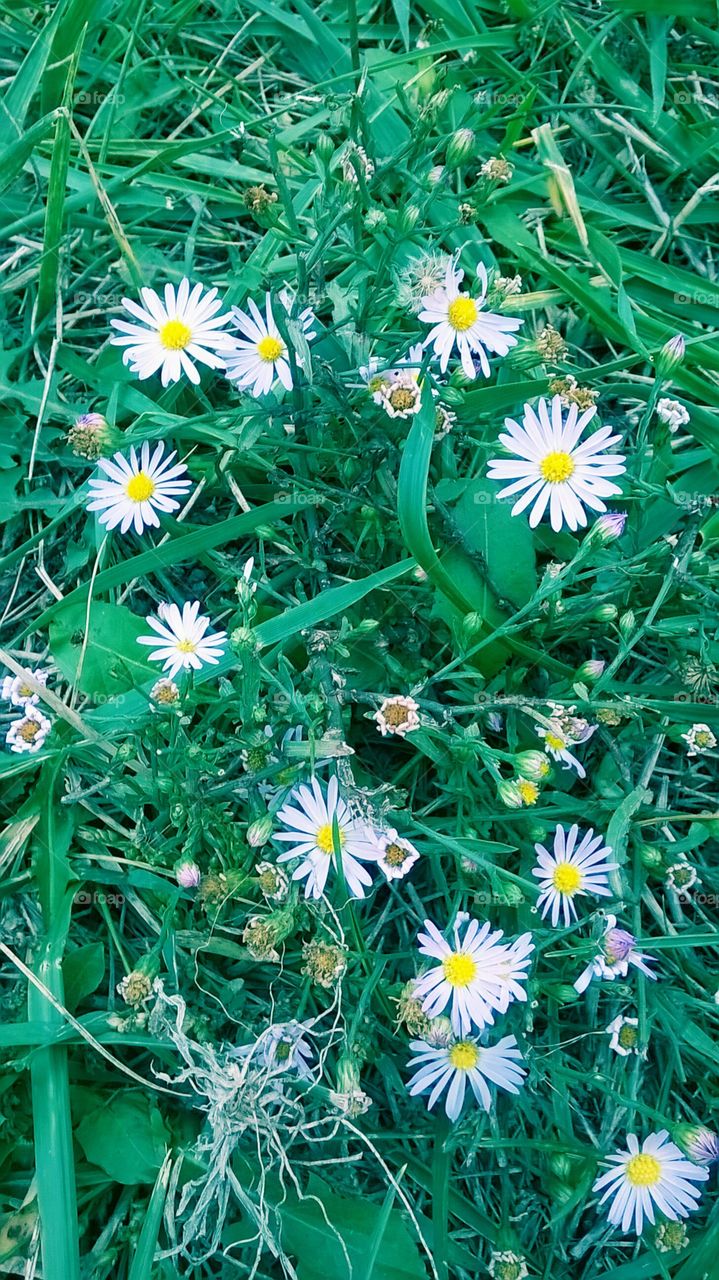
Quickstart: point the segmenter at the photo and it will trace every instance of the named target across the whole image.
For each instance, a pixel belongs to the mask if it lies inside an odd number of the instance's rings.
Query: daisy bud
[[[67,441],[75,456],[82,457],[90,461],[96,461],[110,451],[113,433],[104,415],[96,413],[90,413],[78,417],[67,435]]]
[[[514,759],[515,770],[522,776],[536,781],[546,777],[550,767],[545,753],[535,750],[525,750],[517,754]]]
[[[189,889],[195,888],[200,884],[201,874],[199,866],[193,860],[182,860],[175,865],[175,874],[178,885],[184,888]]]
[[[575,679],[585,682],[593,682],[599,679],[605,670],[606,664],[603,660],[587,660],[578,669],[576,673]]]
[[[654,846],[648,845],[643,845],[640,856],[642,864],[649,870],[656,870],[662,867],[663,863],[663,857],[661,851]]]
[[[596,621],[608,623],[614,621],[618,615],[618,610],[616,606],[612,604],[606,604],[597,607],[591,614],[591,618]]]
[[[657,375],[661,377],[666,377],[678,365],[683,361],[686,349],[685,339],[682,334],[676,334],[664,344],[657,357],[656,363]]]
[[[452,135],[447,146],[446,157],[446,163],[449,168],[457,168],[468,160],[474,148],[475,142],[475,134],[470,128],[460,128]]]
[[[230,635],[230,643],[234,652],[242,656],[255,654],[259,651],[260,645],[254,634],[252,628],[241,626],[233,630]]]
[[[511,808],[518,808],[523,806],[524,802],[519,783],[515,780],[509,780],[503,779],[498,784],[497,789],[499,798],[506,807]]]
[[[597,543],[601,545],[607,545],[619,538],[624,530],[627,518],[625,513],[608,512],[602,515],[596,520],[585,541],[590,544]]]
[[[470,612],[463,617],[462,624],[462,630],[466,638],[470,640],[484,629],[484,620],[481,614],[474,612]]]
[[[677,1145],[694,1163],[701,1165],[709,1165],[719,1160],[719,1136],[705,1126],[681,1124],[676,1126],[672,1135]]]
[[[318,158],[323,164],[327,164],[334,154],[335,149],[335,145],[331,136],[323,132],[320,132],[315,149]]]
[[[252,847],[260,847],[267,843],[272,833],[273,827],[273,822],[272,818],[268,813],[251,823],[247,830],[246,837],[248,844]]]
[[[633,610],[627,610],[620,618],[618,623],[621,634],[625,639],[629,637],[636,628],[636,618]]]
[[[416,205],[409,205],[404,207],[400,212],[397,222],[397,229],[406,232],[410,232],[415,226],[420,216],[420,212]]]

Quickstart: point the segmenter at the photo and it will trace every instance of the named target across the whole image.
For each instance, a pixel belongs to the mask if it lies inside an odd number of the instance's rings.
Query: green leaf
[[[163,1164],[170,1136],[158,1108],[146,1098],[136,1093],[116,1097],[108,1104],[98,1108],[86,1115],[76,1130],[76,1136],[88,1161],[100,1167],[113,1181],[125,1185],[134,1185],[155,1182],[158,1171]]]
[[[49,631],[49,641],[52,657],[65,678],[87,695],[104,697],[121,693],[149,680],[154,670],[145,660],[143,648],[137,644],[138,636],[149,633],[147,624],[122,606],[95,602],[88,613],[86,604],[72,604],[56,613]]]
[[[65,956],[62,967],[66,1006],[73,1014],[83,998],[98,989],[104,977],[105,969],[104,946],[99,942],[94,942],[77,948]]]

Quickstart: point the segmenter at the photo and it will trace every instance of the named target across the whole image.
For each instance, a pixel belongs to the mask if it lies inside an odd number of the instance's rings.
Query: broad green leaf
[[[94,602],[88,614],[86,604],[72,604],[56,613],[49,630],[50,651],[54,660],[64,677],[84,693],[97,697],[105,697],[121,693],[147,681],[154,670],[145,660],[146,648],[138,644],[138,636],[150,632],[147,623],[122,606]]]
[[[137,1093],[126,1093],[112,1099],[109,1103],[94,1110],[84,1117],[76,1131],[77,1138],[88,1161],[100,1167],[115,1182],[125,1185],[153,1184],[165,1158],[169,1135],[159,1110],[150,1100]]]

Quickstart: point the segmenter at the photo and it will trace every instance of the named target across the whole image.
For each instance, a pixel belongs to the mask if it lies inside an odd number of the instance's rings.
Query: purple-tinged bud
[[[588,534],[585,540],[602,545],[607,545],[618,539],[622,535],[627,518],[626,513],[608,512],[598,517]]]
[[[189,889],[197,888],[200,882],[201,876],[200,868],[194,861],[188,860],[183,860],[175,865],[175,873],[177,882],[182,888]]]
[[[673,1138],[677,1145],[694,1163],[706,1166],[719,1160],[719,1137],[716,1133],[704,1126],[698,1125],[680,1124],[674,1129]]]
[[[687,349],[683,334],[676,334],[664,344],[657,356],[656,367],[658,376],[665,377],[679,364],[683,361]]]

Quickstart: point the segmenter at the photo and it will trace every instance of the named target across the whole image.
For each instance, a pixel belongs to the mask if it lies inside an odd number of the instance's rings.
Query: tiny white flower
[[[560,721],[552,720],[549,727],[537,725],[535,727],[538,736],[544,740],[546,753],[554,760],[562,763],[565,768],[574,768],[579,778],[586,778],[586,772],[577,757],[569,751],[569,746],[574,744],[567,736]]]
[[[646,1220],[655,1223],[655,1208],[672,1221],[685,1217],[699,1206],[700,1191],[693,1183],[706,1181],[710,1175],[708,1170],[692,1163],[670,1139],[667,1130],[648,1135],[640,1147],[637,1137],[631,1133],[627,1137],[627,1148],[607,1158],[613,1167],[596,1180],[593,1187],[594,1192],[604,1191],[600,1205],[612,1198],[607,1215],[610,1223],[619,1227],[624,1234],[632,1230],[637,1236],[641,1235]]]
[[[493,1251],[488,1267],[488,1273],[492,1280],[526,1280],[529,1274],[524,1257],[509,1250]]]
[[[424,923],[425,932],[418,935],[420,953],[440,962],[416,979],[415,994],[422,1003],[423,1011],[431,1018],[443,1013],[449,1004],[453,1031],[460,1036],[466,1036],[474,1025],[480,1030],[494,1023],[494,1012],[505,1013],[513,1000],[526,1001],[526,991],[521,984],[526,982],[531,952],[535,949],[528,932],[511,944],[499,941],[504,937],[502,930],[492,931],[488,921],[480,926],[479,922],[459,915],[455,921],[451,942],[447,941],[434,924],[426,919]]]
[[[244,336],[236,341],[234,349],[228,357],[226,363],[227,377],[241,389],[251,390],[252,396],[257,397],[269,394],[278,379],[285,390],[291,390],[293,385],[287,345],[281,335],[273,315],[271,297],[269,291],[266,295],[265,317],[251,298],[247,300],[248,313],[234,306],[232,312],[236,325]],[[308,307],[299,315],[299,324],[308,343],[316,336],[313,330],[315,315]],[[280,294],[280,302],[287,311],[290,300],[287,295]],[[294,358],[299,367],[303,363],[298,353]]]
[[[641,1050],[639,1046],[637,1030],[639,1024],[637,1018],[618,1015],[606,1028],[606,1034],[610,1035],[610,1049],[620,1056],[629,1056],[633,1054],[641,1056]]]
[[[395,695],[384,699],[374,718],[382,736],[393,735],[403,737],[419,727],[419,704],[409,696]]]
[[[397,372],[390,381],[383,381],[373,397],[381,406],[389,417],[404,419],[412,416],[420,412],[422,399],[421,388],[416,378],[409,372]]]
[[[11,723],[6,735],[6,744],[13,753],[35,753],[41,749],[51,728],[51,721],[35,706],[26,702],[23,717]]]
[[[39,701],[39,694],[33,691],[21,675],[3,677],[0,695],[3,700],[9,701],[15,706],[37,705]],[[45,686],[49,675],[49,670],[38,669],[28,671],[35,681]]]
[[[336,777],[331,777],[325,793],[316,778],[312,778],[309,786],[303,784],[295,789],[277,813],[277,820],[285,825],[286,830],[276,833],[274,838],[293,846],[279,855],[279,863],[301,858],[300,865],[293,871],[292,880],[306,880],[305,897],[320,898],[324,892],[331,867],[337,874],[334,827],[336,823],[343,877],[352,898],[363,898],[373,878],[361,862],[377,862],[378,850],[371,832],[362,824],[354,820],[345,801],[340,795]]]
[[[194,362],[198,361],[214,369],[223,368],[225,355],[233,349],[233,338],[222,329],[232,320],[230,313],[219,314],[222,305],[216,287],[206,291],[200,283],[191,288],[189,280],[184,277],[176,291],[172,284],[165,284],[163,298],[151,288],[143,287],[140,292],[144,307],[125,297],[121,303],[134,319],[133,324],[117,318],[110,321],[120,335],[110,339],[112,345],[124,346],[123,361],[142,381],[160,370],[162,386],[178,381],[184,373],[194,385],[200,383],[200,375]]]
[[[499,491],[498,499],[520,494],[512,509],[512,515],[518,515],[531,505],[529,527],[536,528],[549,506],[551,528],[558,533],[565,524],[572,532],[587,525],[586,507],[601,512],[607,511],[604,499],[620,493],[622,489],[607,478],[625,473],[624,455],[603,452],[620,441],[609,426],[600,427],[583,444],[578,444],[581,434],[596,414],[596,405],[579,415],[576,403],[570,406],[565,416],[561,397],[555,394],[550,403],[541,397],[535,410],[525,403],[522,425],[509,418],[504,419],[507,433],[499,435],[499,441],[514,457],[490,459],[488,475],[490,479],[511,482]]]
[[[180,504],[177,498],[186,494],[192,486],[185,463],[172,463],[176,456],[175,450],[164,456],[165,445],[160,441],[150,455],[150,443],[144,442],[138,454],[133,446],[128,460],[120,451],[111,459],[99,459],[98,466],[110,479],[93,479],[89,480],[90,492],[87,510],[100,512],[99,522],[111,530],[118,526],[124,535],[132,526],[138,535],[147,527],[160,527],[158,512],[167,513],[179,508]]]
[[[376,833],[377,845],[379,853],[378,864],[388,880],[401,879],[407,875],[420,856],[416,848],[405,838],[399,836],[396,830],[391,828]]]
[[[271,1026],[252,1044],[238,1047],[231,1051],[234,1056],[242,1060],[251,1059],[254,1063],[272,1071],[289,1072],[301,1079],[311,1079],[311,1063],[314,1056],[312,1047],[304,1035],[311,1029],[315,1020],[311,1019],[304,1022],[292,1021]]]
[[[657,417],[668,426],[672,433],[678,431],[680,427],[688,424],[690,420],[689,412],[680,402],[664,396],[657,402],[656,409]]]
[[[683,859],[668,867],[665,879],[666,886],[675,892],[680,902],[691,902],[691,891],[696,885],[701,883],[697,870],[688,860]]]
[[[552,854],[540,843],[534,844],[539,864],[531,873],[539,878],[541,891],[537,901],[537,907],[542,907],[542,919],[551,911],[551,923],[556,928],[561,913],[566,927],[578,917],[574,900],[577,895],[612,896],[608,883],[608,873],[619,865],[605,860],[612,850],[605,846],[601,835],[595,837],[593,829],[589,829],[577,845],[579,829],[575,823],[568,831],[559,823],[555,831]]]
[[[171,680],[180,670],[199,670],[205,664],[216,664],[224,651],[227,637],[224,631],[207,635],[210,618],[199,614],[200,601],[185,602],[181,610],[176,604],[161,604],[158,609],[158,618],[149,615],[146,620],[156,634],[138,637],[138,643],[157,647],[149,655],[150,661],[163,661],[163,670],[168,672]]]
[[[575,982],[574,987],[580,994],[585,991],[594,978],[611,981],[619,977],[626,977],[630,965],[638,969],[651,980],[656,980],[656,976],[647,965],[646,961],[654,961],[654,957],[636,951],[636,938],[626,930],[617,927],[617,917],[609,913],[606,920],[605,931],[597,954]]]
[[[451,1121],[457,1120],[464,1104],[467,1082],[477,1103],[486,1111],[490,1110],[492,1098],[487,1082],[516,1095],[524,1082],[526,1073],[520,1065],[522,1058],[514,1035],[502,1038],[496,1045],[483,1045],[475,1038],[453,1039],[445,1046],[434,1046],[425,1040],[413,1040],[410,1044],[413,1056],[407,1066],[415,1071],[407,1085],[410,1096],[429,1093],[427,1105],[430,1111],[446,1090],[445,1111]]]
[[[473,380],[477,375],[475,356],[484,377],[490,377],[490,367],[487,352],[505,356],[517,341],[514,332],[520,328],[524,321],[483,310],[488,288],[487,270],[483,264],[478,265],[477,274],[480,284],[480,295],[475,299],[459,290],[465,272],[457,267],[457,257],[447,260],[444,284],[423,297],[419,319],[432,326],[424,342],[425,347],[433,343],[434,354],[439,360],[441,372],[446,372],[451,354],[456,344],[465,376]]]
[[[717,745],[717,738],[708,725],[704,723],[697,723],[692,725],[689,731],[681,736],[688,746],[687,757],[691,758],[711,750]]]
[[[180,692],[179,688],[175,682],[167,678],[160,678],[152,687],[150,691],[150,699],[160,706],[174,706],[178,704],[180,700]]]

